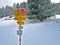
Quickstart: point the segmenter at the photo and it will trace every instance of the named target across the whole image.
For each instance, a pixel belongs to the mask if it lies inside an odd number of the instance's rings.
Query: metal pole
[[[19,26],[19,33],[20,31],[19,36],[19,45],[21,45],[21,40],[22,30],[20,29],[24,28],[20,25]]]
[[[21,34],[19,34],[19,45],[21,45]],[[21,29],[20,27],[19,30],[20,33]],[[21,28],[21,24],[20,26]]]

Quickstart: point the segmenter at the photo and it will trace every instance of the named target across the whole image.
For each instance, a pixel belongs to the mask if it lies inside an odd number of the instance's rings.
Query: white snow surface
[[[0,45],[18,45],[18,37],[16,32],[17,28],[17,26],[14,20],[10,20],[12,21],[8,20],[6,21],[0,21]]]
[[[45,22],[41,23],[31,24],[24,26],[24,30],[23,37],[22,45],[60,45],[60,26],[55,23],[52,23]]]
[[[22,41],[22,45],[60,45],[60,26],[55,23],[43,22],[44,23],[39,23],[29,24],[25,24],[23,28]],[[0,45],[18,45],[18,37],[17,32],[16,32],[18,28],[17,29],[18,26],[14,20],[9,20],[5,21],[1,21],[0,24]]]

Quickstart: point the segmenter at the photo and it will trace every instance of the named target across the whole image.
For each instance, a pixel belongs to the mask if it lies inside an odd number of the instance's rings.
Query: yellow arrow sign
[[[15,20],[26,20],[26,17],[15,17]]]
[[[24,25],[24,23],[25,22],[21,21],[16,22],[20,25]]]
[[[25,13],[15,12],[14,13],[15,18],[16,17],[21,16],[25,16]]]
[[[24,20],[26,20],[26,18],[25,13],[21,12],[20,13],[18,9],[15,9],[14,12],[15,20],[17,20],[17,23],[20,25],[24,25]]]
[[[19,12],[14,12],[14,16],[19,16]]]

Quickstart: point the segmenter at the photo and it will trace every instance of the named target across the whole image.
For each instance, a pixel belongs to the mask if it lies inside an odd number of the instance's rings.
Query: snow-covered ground
[[[5,21],[0,22],[0,45],[18,45],[18,37],[16,32],[17,28],[17,24],[16,26],[15,21],[11,20],[12,21],[7,20]]]
[[[44,22],[42,23],[38,23],[26,25],[25,24],[24,29],[23,38],[22,45],[60,45],[60,26],[55,23]]]
[[[22,45],[60,45],[60,26],[58,25],[56,24],[58,23],[54,23],[44,22],[43,23],[41,22],[39,23],[29,24],[25,24],[23,28],[22,42]],[[18,45],[18,37],[17,32],[16,32],[18,28],[17,29],[18,26],[15,22],[14,20],[8,20],[4,21],[0,21],[0,45]]]

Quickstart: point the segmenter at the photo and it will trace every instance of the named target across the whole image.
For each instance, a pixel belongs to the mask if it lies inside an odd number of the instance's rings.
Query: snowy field
[[[52,23],[45,22],[41,23],[31,24],[24,26],[24,30],[23,37],[22,45],[60,45],[60,26],[55,23]]]
[[[23,30],[22,41],[22,45],[60,45],[60,26],[55,23],[43,22],[44,23],[39,23],[29,24],[25,24]],[[0,45],[18,45],[18,36],[16,30],[17,32],[17,26],[18,26],[15,22],[14,20],[8,20],[0,22]]]
[[[12,21],[6,20],[8,21],[4,21],[0,22],[0,45],[18,45],[18,37],[16,33],[17,26],[14,21],[10,20]]]

